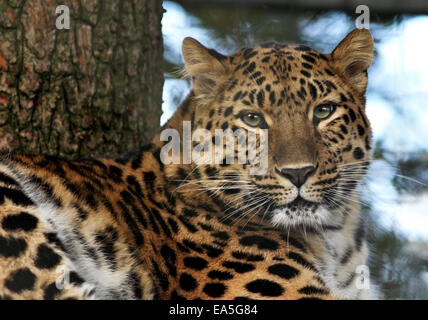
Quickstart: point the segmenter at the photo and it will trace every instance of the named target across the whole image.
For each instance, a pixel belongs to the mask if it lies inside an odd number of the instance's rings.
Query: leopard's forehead
[[[244,105],[257,106],[268,112],[282,112],[283,107],[297,109],[302,106],[307,106],[309,101],[335,95],[334,91],[337,91],[340,81],[330,66],[328,55],[323,54],[309,47],[302,45],[279,44],[273,42],[242,49],[230,56],[229,60],[233,66],[232,78],[228,82],[233,84],[226,89],[233,93],[233,101],[241,101]]]
[[[286,74],[292,72],[292,69],[307,69],[309,73],[314,68],[318,66],[325,66],[328,61],[327,56],[309,47],[302,45],[295,45],[272,43],[268,43],[242,49],[231,56],[231,61],[237,60],[241,63],[234,69],[237,70],[244,68],[246,73],[249,74],[253,73],[252,67],[256,67],[264,69],[273,73],[278,76],[285,77]],[[303,75],[307,76],[304,72]]]

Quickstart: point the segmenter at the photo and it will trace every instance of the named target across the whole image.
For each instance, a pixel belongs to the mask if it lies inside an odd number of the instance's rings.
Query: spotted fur
[[[167,144],[158,133],[151,142],[138,150],[114,159],[103,158],[77,161],[68,161],[52,157],[5,154],[0,159],[0,297],[8,299],[179,299],[325,299],[373,297],[372,290],[358,289],[356,267],[365,264],[368,251],[358,201],[357,186],[370,159],[371,141],[370,127],[364,110],[368,68],[373,54],[372,38],[366,30],[355,30],[331,54],[325,55],[304,46],[271,43],[244,49],[227,56],[205,48],[194,39],[186,38],[183,43],[183,55],[186,62],[186,71],[193,79],[193,89],[171,119],[162,129],[176,129],[181,132],[184,121],[190,121],[193,129],[204,128],[215,134],[215,129],[243,129],[247,135],[252,129],[242,121],[242,114],[250,111],[264,117],[260,127],[269,130],[268,171],[261,175],[249,175],[250,164],[166,164],[161,161],[162,148]],[[314,109],[321,104],[334,104],[334,110],[328,118],[320,120],[314,117]],[[295,171],[309,166],[314,168],[296,178]],[[258,149],[262,143],[260,139],[247,149]],[[64,273],[67,286],[57,287]]]

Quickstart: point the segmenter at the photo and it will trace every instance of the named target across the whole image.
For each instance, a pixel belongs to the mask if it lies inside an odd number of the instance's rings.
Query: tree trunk
[[[162,65],[163,46],[161,30],[162,4],[160,0],[88,0],[84,1],[68,0],[61,1],[47,0],[22,1],[18,0],[0,0],[0,148],[21,151],[27,153],[41,153],[72,158],[102,155],[111,156],[136,148],[149,138],[159,126],[161,110],[163,78]],[[67,5],[70,13],[70,29],[58,29],[55,22],[62,12],[55,13],[58,5]]]

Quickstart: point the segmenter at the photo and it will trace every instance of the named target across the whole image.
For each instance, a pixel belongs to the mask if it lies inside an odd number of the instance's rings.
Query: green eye
[[[331,115],[335,110],[335,105],[331,104],[325,104],[317,106],[314,110],[314,117],[321,120],[324,119],[325,119]]]
[[[261,125],[264,121],[263,117],[261,115],[254,113],[245,113],[241,118],[244,123],[252,127],[257,127]]]

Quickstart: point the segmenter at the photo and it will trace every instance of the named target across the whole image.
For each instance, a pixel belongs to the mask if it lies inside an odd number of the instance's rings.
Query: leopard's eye
[[[331,104],[324,104],[317,106],[314,110],[314,117],[320,120],[325,119],[328,117],[335,111],[336,107],[335,105]]]
[[[252,127],[257,127],[261,125],[264,121],[263,117],[260,115],[256,113],[250,113],[252,112],[243,114],[241,118],[244,123]]]

